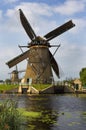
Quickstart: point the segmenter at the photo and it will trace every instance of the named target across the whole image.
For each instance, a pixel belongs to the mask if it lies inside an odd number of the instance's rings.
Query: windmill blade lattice
[[[10,68],[16,65],[27,58],[28,58],[29,50],[27,51],[22,54],[18,56],[6,63],[9,67]]]
[[[71,20],[61,26],[50,32],[44,36],[47,40],[47,41],[51,40],[56,37],[60,35],[66,31],[67,31],[76,25],[72,23],[72,20]]]
[[[32,28],[30,24],[23,13],[21,9],[19,9],[20,15],[20,19],[23,26],[27,34],[30,38],[32,40],[36,38],[36,35]]]

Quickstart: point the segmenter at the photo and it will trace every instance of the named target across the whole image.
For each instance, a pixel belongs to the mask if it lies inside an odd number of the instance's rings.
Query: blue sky
[[[79,77],[79,73],[81,69],[81,68],[86,67],[86,59],[85,55],[86,51],[86,0],[1,0],[0,3],[0,79],[4,79],[9,78],[9,77],[8,73],[15,69],[15,67],[14,67],[10,69],[8,67],[5,63],[21,53],[20,49],[18,48],[18,44],[23,45],[27,45],[27,43],[31,41],[25,32],[20,22],[18,9],[21,8],[29,21],[35,32],[38,35],[44,36],[45,34],[59,26],[72,19],[73,21],[76,25],[75,27],[56,38],[55,38],[49,42],[52,44],[61,44],[61,46],[55,55],[55,58],[59,65],[62,78],[74,78]],[[18,68],[20,70],[25,69],[27,64],[26,61],[22,61],[24,62],[19,63]],[[56,48],[52,48],[50,50],[53,54]]]

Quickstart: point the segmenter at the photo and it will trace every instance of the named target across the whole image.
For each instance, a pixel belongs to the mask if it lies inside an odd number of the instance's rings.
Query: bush
[[[0,130],[20,130],[21,123],[22,121],[22,117],[18,110],[17,110],[16,106],[16,102],[15,102],[11,100],[8,100],[6,101],[2,104],[0,106]]]

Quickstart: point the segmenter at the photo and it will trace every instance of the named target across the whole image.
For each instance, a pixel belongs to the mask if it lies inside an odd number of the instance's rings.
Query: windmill
[[[25,70],[22,70],[18,71],[18,69],[17,64],[15,70],[11,71],[13,72],[7,73],[10,74],[11,82],[14,83],[19,83],[20,79],[19,78],[19,73],[25,72]]]
[[[10,68],[16,65],[22,61],[26,59],[28,59],[27,62],[27,66],[24,78],[26,83],[28,79],[32,78],[32,82],[35,83],[41,82],[42,83],[51,83],[52,81],[51,77],[53,77],[52,70],[53,69],[58,78],[60,77],[58,64],[57,63],[55,59],[53,54],[50,52],[49,48],[52,47],[49,42],[49,41],[65,32],[75,26],[75,24],[73,24],[72,20],[71,20],[67,22],[61,26],[50,32],[42,37],[36,35],[30,24],[26,18],[22,10],[20,8],[19,10],[20,20],[22,25],[25,30],[31,41],[27,46],[20,46],[22,47],[26,47],[29,49],[18,56],[11,60],[6,63],[9,67]],[[57,50],[60,46],[61,45],[57,45]]]

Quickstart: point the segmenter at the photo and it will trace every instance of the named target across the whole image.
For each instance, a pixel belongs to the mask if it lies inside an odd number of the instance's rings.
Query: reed
[[[0,106],[0,130],[20,130],[20,126],[22,125],[20,125],[22,122],[22,116],[19,112],[16,107],[16,102],[15,102],[11,100],[8,100],[6,101],[2,104]]]

